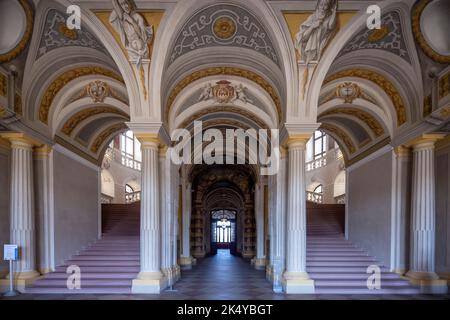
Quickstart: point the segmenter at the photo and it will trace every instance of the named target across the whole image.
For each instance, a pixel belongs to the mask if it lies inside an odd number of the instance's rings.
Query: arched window
[[[136,161],[141,162],[142,158],[141,151],[141,146],[139,140],[136,138],[131,130],[130,130],[120,135],[120,146],[122,157]]]
[[[127,194],[134,193],[134,189],[129,185],[127,183],[125,186],[125,193]]]
[[[314,160],[322,157],[326,155],[327,147],[327,136],[324,132],[319,130],[320,131],[315,131],[314,135],[313,148],[313,152]]]
[[[323,194],[323,187],[321,184],[319,185],[314,189],[314,193],[319,194]]]

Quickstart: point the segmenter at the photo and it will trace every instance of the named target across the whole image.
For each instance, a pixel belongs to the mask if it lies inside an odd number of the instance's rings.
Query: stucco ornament
[[[226,103],[233,102],[239,100],[245,103],[253,103],[253,101],[248,97],[247,92],[247,88],[241,84],[237,85],[232,85],[231,82],[224,80],[219,81],[213,86],[209,83],[204,86],[198,99],[198,101],[207,101],[212,99],[219,103]]]
[[[154,34],[153,30],[153,26],[147,26],[146,22],[140,14],[136,12],[134,2],[131,0],[113,0],[113,5],[114,9],[110,16],[109,21],[119,35],[122,43],[128,53],[130,61],[139,65],[142,59],[149,59],[149,51],[148,44],[150,44],[153,39]]]
[[[296,35],[296,41],[295,46],[300,55],[300,61],[307,64],[310,62],[317,62],[320,60],[321,54],[336,29],[337,23],[336,15],[338,2],[337,0],[319,0],[315,12],[310,16],[307,19],[300,27],[299,31]]]

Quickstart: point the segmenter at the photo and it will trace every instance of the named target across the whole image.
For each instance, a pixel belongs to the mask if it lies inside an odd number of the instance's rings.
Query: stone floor
[[[383,295],[287,295],[274,293],[269,282],[265,278],[265,272],[261,270],[255,270],[248,262],[243,259],[229,255],[228,251],[220,249],[216,256],[200,260],[192,270],[182,270],[182,278],[174,286],[174,291],[167,290],[159,295],[84,295],[80,294],[68,295],[55,295],[23,294],[17,297],[2,299],[25,300],[353,300],[362,300],[412,299],[416,300],[429,299],[435,300],[450,299],[450,295],[444,296],[418,295],[413,296]]]

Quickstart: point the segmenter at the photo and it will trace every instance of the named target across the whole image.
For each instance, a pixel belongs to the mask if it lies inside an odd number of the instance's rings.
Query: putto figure
[[[149,59],[149,52],[148,45],[153,39],[153,26],[147,26],[145,20],[140,14],[136,12],[134,2],[131,0],[113,0],[113,5],[114,9],[110,16],[109,21],[119,35],[122,43],[127,50],[130,60],[138,65],[140,64],[142,59]]]
[[[308,64],[310,62],[318,62],[320,59],[322,51],[327,44],[336,28],[337,23],[336,16],[338,1],[336,0],[319,0],[315,12],[300,26],[300,30],[296,35],[296,39],[295,48],[299,51],[301,62]]]

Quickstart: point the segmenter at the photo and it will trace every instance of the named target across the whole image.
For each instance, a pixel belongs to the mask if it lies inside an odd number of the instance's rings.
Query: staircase
[[[62,265],[57,267],[55,271],[46,275],[25,290],[29,293],[64,294],[130,294],[132,283],[140,269],[139,240],[140,221],[139,212],[139,203],[125,205],[102,205],[102,228],[103,234],[102,238],[71,258]],[[67,280],[70,275],[66,273],[67,267],[71,265],[78,265],[81,270],[81,289],[75,289],[71,290],[67,288]]]
[[[371,256],[364,250],[359,248],[350,241],[346,240],[343,233],[344,227],[344,205],[321,205],[307,203],[307,271],[309,275],[315,282],[315,293],[322,294],[419,294],[420,290],[396,274],[391,272],[385,267],[380,265],[376,258]],[[381,270],[381,289],[370,290],[367,286],[367,280],[372,273],[365,273],[369,265],[379,265]]]

